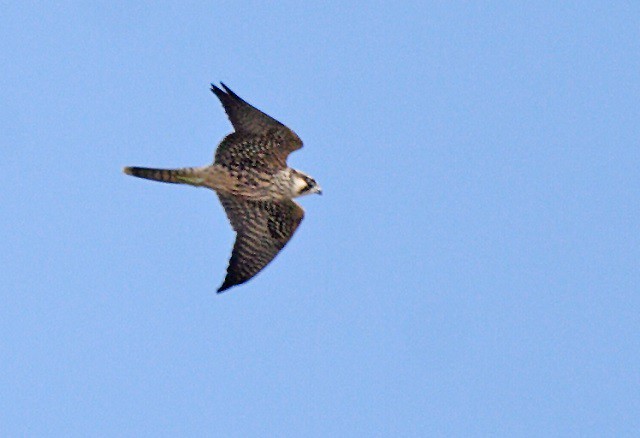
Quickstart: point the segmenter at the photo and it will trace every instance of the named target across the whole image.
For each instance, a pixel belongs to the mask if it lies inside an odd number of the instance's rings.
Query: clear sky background
[[[636,435],[640,430],[640,8],[639,2],[343,2],[50,2],[4,1],[0,18],[0,136],[2,183],[0,194],[0,435],[44,436],[591,436]],[[149,182],[122,175],[123,165],[174,167],[211,163],[217,142],[232,129],[208,84],[221,80],[259,108],[292,127],[305,140],[305,148],[292,155],[288,163],[316,177],[325,195],[301,198],[307,217],[289,245],[264,272],[247,284],[218,296],[234,236],[216,196],[208,190]]]

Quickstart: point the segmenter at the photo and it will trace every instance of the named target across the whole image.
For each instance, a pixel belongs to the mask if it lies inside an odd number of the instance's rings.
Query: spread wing
[[[304,216],[304,211],[298,204],[291,200],[271,201],[253,201],[233,196],[219,194],[219,197],[233,228],[237,233],[236,239],[227,271],[226,277],[218,292],[222,292],[231,287],[245,282],[249,280],[270,263],[291,238]]]
[[[260,154],[264,157],[277,159],[278,163],[286,163],[287,156],[292,152],[302,147],[302,141],[291,129],[254,107],[242,99],[225,85],[221,83],[222,89],[211,83],[211,90],[220,100],[236,132],[230,135],[221,143],[216,152],[215,162],[221,164],[231,161],[239,156]]]

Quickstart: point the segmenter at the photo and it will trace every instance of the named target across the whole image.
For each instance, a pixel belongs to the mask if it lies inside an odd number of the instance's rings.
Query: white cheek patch
[[[294,183],[295,191],[298,193],[300,193],[303,189],[307,187],[307,184],[305,180],[301,178],[296,178]]]

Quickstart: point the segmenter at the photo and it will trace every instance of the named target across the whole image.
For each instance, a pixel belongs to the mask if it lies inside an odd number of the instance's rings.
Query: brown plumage
[[[126,167],[123,172],[137,177],[165,182],[207,187],[216,191],[234,230],[237,235],[225,279],[218,292],[248,281],[264,268],[290,240],[304,216],[304,211],[292,198],[321,191],[315,180],[301,172],[288,167],[286,161],[289,153],[302,147],[302,141],[292,130],[246,102],[222,83],[222,89],[212,84],[210,89],[220,100],[233,126],[235,131],[224,138],[216,150],[214,163],[208,166],[177,169],[156,169],[137,167]]]

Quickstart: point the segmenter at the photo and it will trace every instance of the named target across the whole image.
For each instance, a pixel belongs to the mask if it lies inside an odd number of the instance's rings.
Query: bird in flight
[[[288,166],[286,162],[289,153],[302,148],[303,142],[292,130],[243,100],[222,82],[221,88],[211,83],[211,90],[221,102],[234,129],[233,133],[226,136],[217,147],[213,164],[200,167],[189,167],[174,169],[161,169],[138,167],[124,167],[124,173],[141,178],[163,182],[210,188],[216,192],[236,234],[236,238],[224,281],[217,291],[219,293],[249,280],[270,263],[291,238],[304,217],[304,210],[292,199],[300,196],[322,192],[320,187],[313,178]]]

